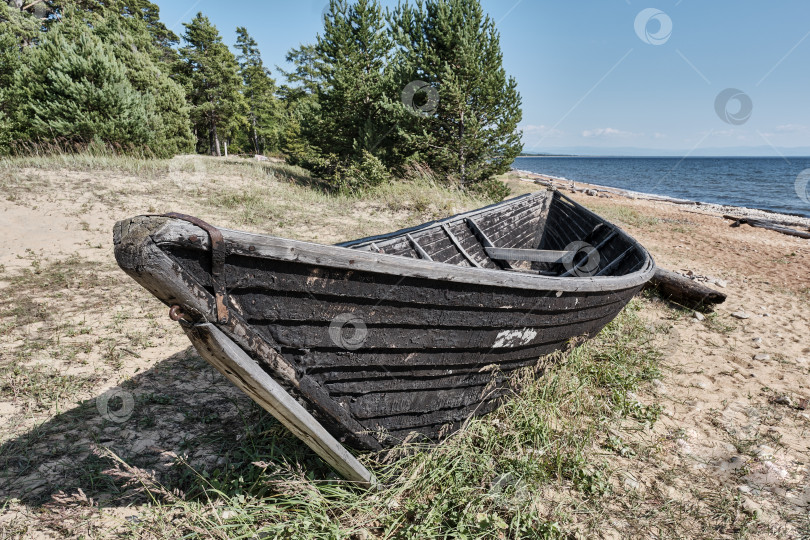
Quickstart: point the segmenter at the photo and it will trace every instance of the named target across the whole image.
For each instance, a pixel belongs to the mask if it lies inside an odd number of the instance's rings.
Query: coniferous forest
[[[190,152],[218,156],[241,154],[275,154],[305,168],[337,190],[353,192],[396,179],[412,166],[426,169],[443,180],[499,198],[506,194],[492,176],[506,172],[522,147],[517,126],[521,118],[521,99],[514,79],[505,74],[497,29],[477,0],[431,0],[384,10],[376,0],[332,0],[324,13],[322,30],[307,43],[287,52],[286,60],[294,67],[271,73],[255,40],[244,26],[231,30],[237,38],[233,49],[224,44],[222,32],[202,13],[197,14],[178,37],[161,22],[158,5],[146,0],[1,0],[0,5],[0,153],[19,154],[48,151],[79,152],[97,148],[161,159]]]

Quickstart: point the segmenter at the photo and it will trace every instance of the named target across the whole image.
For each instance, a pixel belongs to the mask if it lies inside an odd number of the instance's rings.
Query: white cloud
[[[791,124],[783,124],[785,125],[780,125],[775,128],[776,133],[802,133],[807,131],[808,129],[805,125]]]
[[[563,135],[563,132],[545,125],[525,124],[527,125],[519,126],[519,127],[525,135],[548,137],[557,137]]]
[[[607,127],[609,128],[599,128],[591,130],[584,130],[581,135],[586,138],[626,138],[638,136],[638,134]]]
[[[653,135],[655,139],[660,139],[667,138],[667,134],[657,132]]]

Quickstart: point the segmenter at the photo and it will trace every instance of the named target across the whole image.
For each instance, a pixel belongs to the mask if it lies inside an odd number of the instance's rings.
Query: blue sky
[[[792,147],[810,147],[810,3],[805,0],[782,1],[680,0],[653,2],[638,0],[485,0],[481,3],[500,28],[505,68],[516,79],[523,98],[524,152],[564,151],[598,153],[620,148],[626,153],[665,151],[698,154],[719,148],[735,154],[777,155]],[[236,26],[245,26],[258,41],[267,65],[285,67],[284,57],[289,48],[314,41],[327,0],[271,1],[158,0],[163,21],[181,35],[182,25],[200,11],[209,16],[229,44],[234,44]],[[727,88],[740,91],[723,94],[736,96],[716,103],[718,96]],[[394,6],[397,1],[383,1],[384,6]]]

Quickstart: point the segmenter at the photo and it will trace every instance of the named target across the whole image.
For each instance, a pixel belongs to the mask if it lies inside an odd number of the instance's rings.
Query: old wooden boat
[[[509,391],[510,372],[536,364],[540,357],[564,347],[574,337],[594,335],[610,321],[654,274],[655,264],[646,250],[626,233],[554,189],[525,195],[491,206],[400,231],[336,245],[324,245],[222,229],[185,215],[140,216],[118,222],[114,230],[115,255],[121,268],[168,306],[201,355],[350,479],[369,483],[374,479],[343,446],[375,451],[416,437],[435,441],[457,429],[468,417],[492,411]]]

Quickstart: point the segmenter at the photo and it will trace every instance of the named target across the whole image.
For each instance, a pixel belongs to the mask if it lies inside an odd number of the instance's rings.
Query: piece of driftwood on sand
[[[728,215],[723,215],[724,219],[733,220],[732,227],[738,227],[742,224],[747,224],[753,227],[762,228],[805,239],[810,239],[810,231],[806,232],[782,225],[778,222],[759,218]]]

